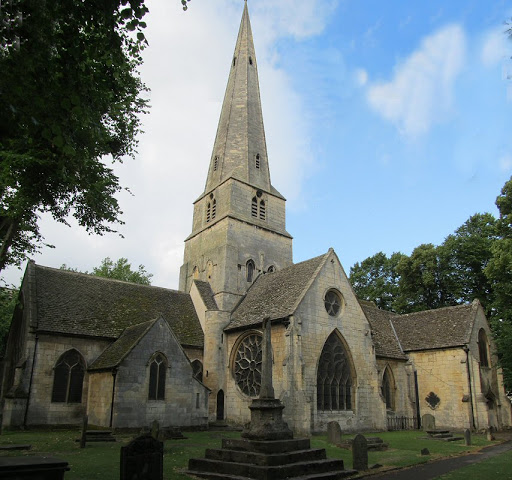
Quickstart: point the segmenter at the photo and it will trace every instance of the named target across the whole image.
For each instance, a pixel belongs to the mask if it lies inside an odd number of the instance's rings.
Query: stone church
[[[185,241],[184,261],[180,273],[179,291],[128,283],[45,267],[28,262],[6,347],[2,387],[3,425],[8,427],[80,423],[86,413],[90,424],[116,428],[140,428],[156,419],[164,426],[204,428],[216,420],[240,426],[250,419],[249,403],[259,392],[261,380],[261,323],[268,316],[272,324],[273,373],[275,394],[285,404],[284,417],[297,436],[324,431],[329,421],[338,421],[344,431],[384,430],[411,422],[427,413],[434,415],[438,427],[481,429],[511,425],[511,405],[506,397],[489,326],[480,302],[405,315],[380,310],[371,303],[358,300],[334,250],[294,265],[292,257],[292,237],[285,228],[285,199],[271,183],[259,89],[256,57],[248,11],[245,4],[204,191],[194,203],[192,232]]]

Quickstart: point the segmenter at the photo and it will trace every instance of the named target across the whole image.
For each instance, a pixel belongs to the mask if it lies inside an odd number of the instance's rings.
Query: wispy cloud
[[[443,119],[451,109],[452,95],[455,81],[464,64],[466,44],[465,35],[461,27],[457,25],[449,25],[424,38],[420,46],[395,68],[394,76],[390,81],[371,84],[367,92],[367,99],[370,107],[387,120],[391,121],[404,134],[411,137],[416,137],[427,132],[434,123]]]
[[[504,59],[509,57],[512,45],[512,43],[505,33],[505,29],[502,25],[501,27],[492,29],[484,35],[480,52],[480,58],[483,65],[487,67],[492,67],[502,62]]]

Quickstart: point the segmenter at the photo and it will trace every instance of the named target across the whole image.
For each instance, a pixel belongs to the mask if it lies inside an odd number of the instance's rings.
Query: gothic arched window
[[[253,280],[254,275],[255,265],[253,260],[249,260],[246,265],[246,278],[247,282],[252,282]]]
[[[203,365],[200,360],[195,359],[197,360],[192,361],[193,375],[193,377],[202,382],[203,372]]]
[[[83,382],[85,371],[85,363],[79,352],[73,349],[66,352],[60,357],[54,369],[54,377],[51,402],[81,403],[82,399]]]
[[[251,207],[251,216],[257,218],[258,216],[258,201],[256,197],[253,197]]]
[[[333,332],[326,341],[320,357],[317,376],[317,410],[322,411],[345,410],[352,410],[352,378],[349,358],[344,346],[337,334]]]
[[[149,366],[150,374],[148,400],[165,400],[165,388],[166,378],[167,362],[163,354],[157,353],[150,362]]]
[[[382,380],[381,391],[382,395],[385,400],[387,409],[394,410],[394,382],[392,376],[388,367],[386,367]]]
[[[487,336],[485,331],[483,328],[479,330],[478,339],[479,356],[480,362],[480,367],[490,367],[489,361],[488,346]]]

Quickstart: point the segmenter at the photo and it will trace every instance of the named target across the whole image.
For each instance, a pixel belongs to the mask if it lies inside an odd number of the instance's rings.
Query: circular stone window
[[[251,397],[256,397],[259,395],[261,384],[262,346],[262,336],[256,332],[245,337],[238,346],[234,361],[234,376],[236,383],[243,393]]]
[[[336,290],[329,290],[326,294],[324,300],[324,305],[327,312],[330,316],[337,316],[340,312],[342,308],[343,304],[343,300],[341,296]]]

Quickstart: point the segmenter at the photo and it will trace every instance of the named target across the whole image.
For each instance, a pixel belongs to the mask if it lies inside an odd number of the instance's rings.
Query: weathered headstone
[[[486,436],[488,441],[492,441],[495,440],[495,436],[493,434],[493,428],[491,425],[490,427],[486,429]]]
[[[157,440],[150,435],[144,435],[136,438],[126,446],[121,448],[120,475],[120,480],[163,480],[163,443]]]
[[[80,440],[80,448],[85,448],[86,444],[86,440],[88,423],[88,415],[84,415],[82,423],[81,437]]]
[[[368,447],[366,438],[361,434],[357,434],[352,443],[353,470],[361,471],[368,470]]]
[[[469,429],[465,429],[464,432],[465,445],[468,446],[472,445],[471,444],[471,433]]]
[[[328,442],[331,444],[335,445],[339,445],[341,442],[341,428],[338,422],[336,421],[332,421],[328,423],[327,430],[327,434]]]
[[[151,435],[154,439],[158,440],[159,435],[160,431],[160,426],[158,420],[154,419],[151,425]]]
[[[421,455],[425,456],[426,455],[430,455],[430,452],[428,448],[423,448],[421,451]]]
[[[435,418],[433,415],[429,414],[424,414],[422,417],[422,427],[424,431],[431,431],[435,430]]]

